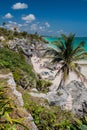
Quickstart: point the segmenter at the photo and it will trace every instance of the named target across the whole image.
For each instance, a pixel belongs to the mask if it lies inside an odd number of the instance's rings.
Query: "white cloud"
[[[47,22],[45,22],[45,26],[48,27],[50,27],[50,24]]]
[[[30,22],[31,21],[26,21],[26,24],[29,24]]]
[[[30,30],[33,31],[41,32],[45,31],[45,26],[38,25],[38,23],[34,23],[36,24],[32,24],[30,27]]]
[[[16,25],[17,23],[18,22],[9,21],[10,24],[12,24]]]
[[[32,24],[30,28],[31,31],[37,31],[38,29],[38,28],[37,24]]]
[[[11,7],[16,10],[21,9],[27,9],[28,7],[28,5],[24,3],[19,3],[21,2],[15,4]]]
[[[59,34],[61,34],[65,32],[63,31],[65,30],[61,29],[56,32]]]
[[[21,25],[23,26],[28,26],[28,23],[24,23],[24,24]]]
[[[44,28],[41,26],[38,28],[41,30]]]
[[[9,21],[7,25],[6,23],[7,28],[12,29],[12,28],[17,27],[17,23],[13,21]]]
[[[11,30],[14,30],[14,28],[17,28],[17,31],[21,31],[20,30],[24,25],[16,22],[14,21],[8,21],[8,23],[6,25],[7,28]]]
[[[63,34],[67,34],[67,32],[62,29],[59,30],[55,33],[59,35]]]
[[[44,26],[40,26],[39,29],[41,31],[45,31],[45,27]]]
[[[19,28],[20,27],[24,26],[22,24],[18,24]]]
[[[36,19],[34,15],[32,14],[30,14],[26,16],[21,17],[23,18],[21,19],[27,21],[27,23],[34,21]]]
[[[9,19],[13,17],[11,13],[8,13],[3,17]]]
[[[10,21],[8,22],[10,26],[15,26],[22,27],[24,25],[22,24],[18,24],[18,23],[14,21]]]

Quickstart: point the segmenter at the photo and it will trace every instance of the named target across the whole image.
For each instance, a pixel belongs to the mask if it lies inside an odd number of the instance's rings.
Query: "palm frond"
[[[77,76],[81,79],[81,81],[85,79],[86,79],[85,75],[80,72],[78,68],[79,64],[77,63],[73,63],[71,67],[73,72],[75,72]]]
[[[75,54],[76,55],[85,51],[85,49],[83,48],[85,44],[85,42],[83,40],[82,43],[81,41],[75,49],[73,49],[72,54],[73,56]]]
[[[87,59],[87,52],[83,52],[83,53],[73,56],[72,61],[78,61]]]
[[[84,48],[85,44],[85,42],[83,41],[79,43],[75,48],[74,46],[74,42],[75,34],[71,34],[68,36],[67,36],[63,34],[61,36],[63,37],[59,39],[58,42],[53,42],[55,43],[48,44],[46,54],[48,54],[52,59],[52,61],[50,62],[55,63],[60,63],[62,67],[60,69],[57,73],[56,75],[58,75],[61,71],[62,73],[62,77],[61,77],[63,81],[64,82],[65,82],[69,75],[69,73],[71,70],[75,72],[77,75],[77,76],[82,78],[83,77],[84,79],[84,75],[80,72],[78,68],[79,68],[79,66],[78,61],[82,60],[87,59],[87,53]]]
[[[48,46],[47,47],[58,52],[60,52],[60,50],[57,45],[50,43],[46,45]]]
[[[61,34],[61,37],[65,40],[63,41],[67,42],[68,37],[64,34]]]
[[[67,39],[67,41],[65,41],[65,42],[66,50],[67,48],[71,50],[73,47],[73,45],[75,34],[70,34]]]

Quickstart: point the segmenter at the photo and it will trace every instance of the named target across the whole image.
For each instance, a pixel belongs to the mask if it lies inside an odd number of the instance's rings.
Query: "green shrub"
[[[37,82],[36,87],[38,91],[47,93],[49,91],[49,87],[53,84],[49,81],[45,80],[37,80]]]
[[[55,124],[57,120],[56,119],[56,115],[51,111],[49,110],[51,109],[46,109],[46,108],[41,106],[37,106],[36,110],[35,108],[32,115],[37,126],[39,130],[55,130],[54,125]]]
[[[0,48],[0,69],[5,68],[9,68],[12,72],[15,80],[18,84],[22,85],[21,81],[25,80],[26,81],[25,84],[28,84],[29,82],[29,86],[31,87],[33,86],[34,88],[34,84],[36,80],[36,77],[33,71],[33,70],[32,66],[26,63],[25,57],[21,54],[13,51],[7,48]]]
[[[16,126],[20,125],[22,127],[26,130],[30,130],[25,126],[23,125],[20,119],[13,119],[11,116],[12,113],[15,108],[15,106],[11,98],[8,97],[7,92],[8,90],[6,86],[0,82],[0,130],[19,130],[15,128],[17,127]]]
[[[36,124],[39,130],[69,130],[68,128],[70,127],[71,129],[72,122],[71,124],[73,117],[73,115],[69,112],[61,110],[61,108],[59,107],[46,107],[39,104],[39,102],[33,102],[35,101],[31,99],[30,95],[26,92],[23,94],[24,106],[27,110],[28,111],[31,113],[34,119],[34,121]]]
[[[39,130],[50,130],[53,126],[54,122],[55,124],[56,119],[56,115],[53,115],[55,114],[51,111],[49,110],[51,109],[48,109],[40,105],[32,100],[31,99],[28,93],[24,93],[23,96],[24,103],[24,107],[31,113],[34,119],[34,121],[37,126]]]
[[[37,104],[31,100],[29,93],[26,92],[22,95],[24,103],[24,106],[31,114],[34,109],[36,105],[37,107]]]

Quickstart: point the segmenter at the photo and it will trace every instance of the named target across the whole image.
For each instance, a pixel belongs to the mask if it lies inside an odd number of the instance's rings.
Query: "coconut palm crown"
[[[51,58],[52,58],[52,62],[55,63],[59,63],[61,64],[61,68],[59,70],[57,74],[60,74],[58,73],[62,72],[62,75],[60,84],[62,83],[63,86],[65,82],[69,75],[70,70],[71,71],[74,71],[77,75],[79,77],[82,79],[86,78],[85,77],[80,71],[79,69],[81,64],[78,63],[79,60],[82,60],[87,59],[87,53],[84,48],[85,43],[83,41],[79,43],[78,43],[76,47],[74,46],[74,42],[75,34],[69,34],[69,36],[67,36],[63,34],[60,36],[62,36],[58,41],[53,43],[49,43],[47,46],[47,51],[46,49],[45,55],[46,55]]]

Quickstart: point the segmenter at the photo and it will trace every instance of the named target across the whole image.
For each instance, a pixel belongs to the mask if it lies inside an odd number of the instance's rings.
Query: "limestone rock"
[[[22,94],[16,90],[16,84],[11,73],[9,73],[8,77],[8,81],[7,82],[10,87],[11,85],[11,88],[13,92],[13,93],[17,98],[20,104],[20,106],[22,106],[23,108],[24,103],[22,98]]]
[[[60,106],[64,109],[67,109],[73,111],[75,113],[83,115],[81,114],[87,114],[87,89],[82,82],[74,81],[71,82],[62,89],[58,90],[58,93],[57,91],[53,92],[49,92],[47,95],[48,100],[51,105],[55,105]]]
[[[12,73],[5,74],[1,74],[0,72],[0,79],[5,79],[9,90],[10,87],[11,91],[11,95],[9,94],[13,100],[16,100],[13,102],[16,102],[16,108],[14,108],[14,112],[13,112],[15,116],[17,116],[23,118],[24,120],[23,119],[24,125],[25,125],[29,128],[31,129],[29,130],[38,130],[38,129],[33,120],[34,120],[31,114],[27,112],[25,108],[22,106],[24,106],[23,97],[22,99],[22,94],[18,91],[16,89],[16,84],[13,77]],[[20,130],[22,130],[21,128]]]

